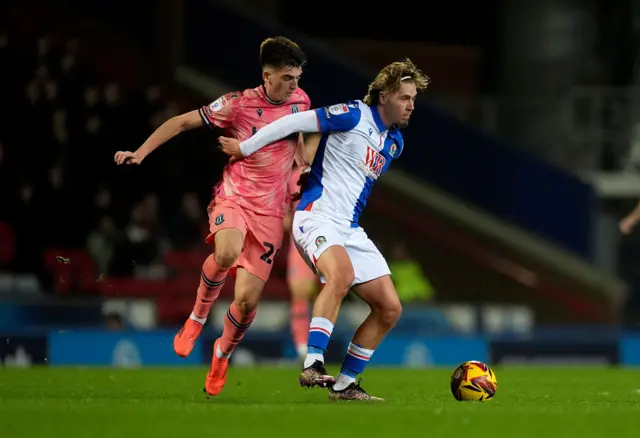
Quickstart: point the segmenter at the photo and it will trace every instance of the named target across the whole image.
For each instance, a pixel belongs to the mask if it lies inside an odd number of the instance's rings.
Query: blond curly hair
[[[396,61],[383,68],[378,74],[373,82],[369,85],[367,93],[363,100],[368,105],[374,105],[378,104],[379,98],[381,92],[395,92],[399,90],[402,82],[410,81],[415,84],[418,91],[426,89],[430,82],[430,78],[421,71],[409,58],[400,61]]]

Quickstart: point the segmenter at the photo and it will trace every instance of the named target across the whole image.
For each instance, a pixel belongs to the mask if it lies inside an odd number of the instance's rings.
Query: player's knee
[[[381,324],[389,330],[393,328],[397,323],[401,316],[402,312],[402,305],[398,300],[394,300],[384,304],[379,310],[379,320]]]
[[[214,255],[216,263],[222,268],[225,269],[231,268],[239,257],[242,251],[244,241],[242,233],[238,230],[234,229],[224,229],[215,234],[215,246]]]
[[[236,307],[242,315],[248,315],[256,309],[259,300],[248,297],[246,298],[236,299],[235,302]]]
[[[327,283],[335,292],[339,298],[344,298],[349,291],[355,279],[355,275],[351,266],[338,269],[330,275],[327,275]]]
[[[240,255],[241,251],[233,247],[227,247],[218,249],[217,247],[214,255],[216,263],[223,269],[228,269],[232,267]]]

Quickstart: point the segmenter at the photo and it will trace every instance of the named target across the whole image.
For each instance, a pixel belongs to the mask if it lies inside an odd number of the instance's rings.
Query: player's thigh
[[[385,259],[376,246],[368,237],[362,229],[351,232],[353,233],[345,240],[345,248],[353,264],[355,276],[354,285],[363,284],[384,276],[388,276],[391,274],[390,269]]]
[[[402,312],[402,306],[390,275],[390,270],[386,261],[375,245],[366,235],[363,231],[358,231],[346,242],[346,248],[354,264],[355,274],[355,285],[353,289],[358,296],[369,305],[371,309],[378,317],[380,321],[390,329],[398,320]]]
[[[245,238],[244,249],[238,260],[237,265],[243,268],[252,274],[265,282],[268,280],[276,258],[279,254],[281,249],[283,237],[283,226],[281,218],[258,215],[249,215],[247,225],[247,234]]]
[[[292,230],[295,243],[302,255],[318,272],[322,282],[334,282],[351,284],[354,278],[354,270],[350,259],[344,246],[345,242],[344,234],[340,232],[335,224],[317,217],[310,212],[296,212],[294,219],[294,225]]]
[[[327,283],[333,283],[338,289],[342,290],[346,293],[353,283],[355,277],[353,264],[344,246],[334,245],[326,249],[320,256],[316,264],[318,270],[321,272]]]
[[[250,313],[257,305],[261,297],[266,282],[252,273],[248,270],[239,266],[236,272],[234,298],[236,305],[242,314]]]
[[[210,205],[208,210],[209,218],[209,234],[206,239],[206,243],[213,244],[216,262],[222,266],[229,267],[235,263],[242,251],[247,230],[246,219],[240,207],[230,202],[223,201],[219,203]]]

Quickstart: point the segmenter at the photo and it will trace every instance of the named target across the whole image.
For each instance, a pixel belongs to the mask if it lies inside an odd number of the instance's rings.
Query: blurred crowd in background
[[[169,160],[196,165],[197,172],[183,172],[179,178],[172,178],[160,162],[134,169],[117,168],[112,159],[117,149],[136,149],[161,122],[179,113],[178,106],[163,96],[161,88],[153,83],[143,90],[128,90],[116,82],[105,82],[79,56],[78,39],[58,40],[46,34],[34,40],[13,39],[7,33],[0,33],[0,64],[3,74],[0,89],[4,104],[0,107],[0,186],[4,207],[0,211],[0,220],[5,221],[15,232],[14,252],[10,266],[18,272],[41,272],[44,248],[85,248],[106,275],[131,275],[135,269],[132,260],[140,267],[153,265],[167,248],[183,249],[201,245],[207,228],[206,203],[212,185],[197,180],[203,172],[212,183],[224,157],[209,161],[213,168],[209,172],[197,165],[199,158],[206,156],[205,145],[213,140],[200,133],[177,139],[170,147]]]

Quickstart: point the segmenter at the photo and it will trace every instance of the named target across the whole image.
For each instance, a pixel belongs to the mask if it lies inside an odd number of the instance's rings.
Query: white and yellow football
[[[467,361],[456,368],[452,375],[450,385],[452,393],[456,400],[461,401],[487,401],[493,398],[497,390],[498,385],[496,376],[489,366],[479,361]]]

